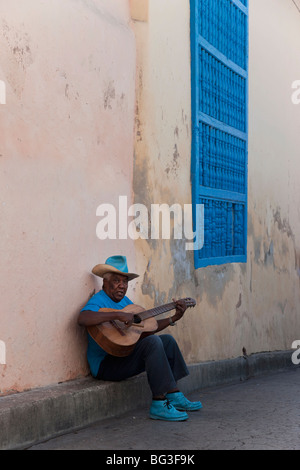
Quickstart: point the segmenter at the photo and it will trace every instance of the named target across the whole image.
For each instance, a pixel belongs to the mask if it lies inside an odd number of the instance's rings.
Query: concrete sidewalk
[[[97,463],[101,466],[114,462],[131,464],[131,468],[135,467],[144,468],[145,463],[158,464],[175,463],[174,456],[178,457],[176,463],[183,464],[190,456],[194,465],[203,465],[203,450],[300,450],[300,410],[299,405],[300,367],[253,377],[240,383],[221,385],[195,391],[186,395],[190,400],[202,400],[203,408],[199,411],[189,412],[187,420],[183,422],[168,422],[149,419],[149,406],[136,409],[120,416],[103,420],[79,430],[49,440],[31,447],[27,450],[97,450]],[[217,453],[208,457],[217,457]],[[220,458],[227,457],[222,453]],[[243,465],[245,459],[240,459]]]
[[[115,417],[141,407],[148,409],[151,397],[145,374],[119,383],[97,381],[89,377],[26,392],[0,397],[0,449],[23,449],[51,438],[85,427],[102,420]],[[250,356],[221,361],[214,361],[189,365],[190,375],[180,382],[180,388],[186,394],[218,385],[239,383],[251,377],[255,377],[273,372],[295,368],[291,360],[292,351],[283,351],[279,352],[255,354]]]

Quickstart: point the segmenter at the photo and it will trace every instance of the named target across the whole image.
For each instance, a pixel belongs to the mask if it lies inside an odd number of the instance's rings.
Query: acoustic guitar
[[[127,306],[121,311],[134,313],[134,321],[129,327],[123,322],[116,320],[104,322],[97,325],[87,327],[88,332],[98,345],[108,353],[114,356],[123,357],[128,356],[133,350],[137,342],[143,333],[148,333],[155,332],[158,326],[157,322],[155,318],[156,316],[176,308],[176,303],[172,302],[167,304],[147,310],[140,306],[133,304]],[[191,298],[184,299],[187,308],[196,306],[195,300]],[[114,309],[106,308],[102,308],[98,310],[104,312],[111,312],[116,310]]]

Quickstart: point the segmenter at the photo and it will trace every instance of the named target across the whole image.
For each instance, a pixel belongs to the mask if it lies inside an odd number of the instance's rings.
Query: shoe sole
[[[173,405],[176,409],[178,411],[197,411],[203,408],[202,407],[202,406],[198,408],[181,408],[174,405]]]
[[[184,421],[188,419],[188,416],[184,417],[174,418],[165,418],[154,415],[149,414],[151,415],[148,416],[152,419],[157,420],[171,421],[173,422],[180,421]]]

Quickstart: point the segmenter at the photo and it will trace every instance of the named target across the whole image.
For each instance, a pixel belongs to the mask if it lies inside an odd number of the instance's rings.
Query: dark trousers
[[[118,357],[107,355],[101,363],[99,369],[97,377],[98,379],[110,381],[120,381],[136,375],[146,371],[148,382],[153,395],[154,396],[162,395],[177,387],[177,381],[189,374],[187,367],[176,341],[171,335],[150,335],[138,341],[133,352],[129,356],[123,357]]]

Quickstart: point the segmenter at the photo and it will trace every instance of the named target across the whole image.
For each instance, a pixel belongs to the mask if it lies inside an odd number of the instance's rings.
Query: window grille
[[[204,204],[204,244],[202,249],[195,252],[195,267],[235,262],[246,262],[247,236],[247,157],[248,137],[247,133],[248,47],[248,0],[191,0],[191,66],[192,88],[192,191],[194,211],[196,204]]]

